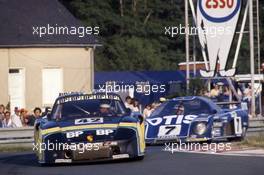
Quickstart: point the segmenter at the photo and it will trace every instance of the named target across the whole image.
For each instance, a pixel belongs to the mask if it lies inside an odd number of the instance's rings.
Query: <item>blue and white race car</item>
[[[34,128],[34,146],[39,164],[69,163],[95,161],[100,161],[120,159],[131,158],[140,160],[144,158],[145,149],[144,132],[145,131],[143,119],[139,116],[134,116],[131,112],[126,109],[120,97],[116,94],[108,93],[109,94],[99,93],[93,94],[71,94],[62,96],[56,99],[51,113],[45,117],[36,121]]]
[[[195,97],[180,97],[173,99],[167,101],[161,104],[146,120],[146,130],[145,135],[146,143],[152,144],[156,143],[165,142],[176,141],[189,142],[210,141],[223,140],[221,139],[230,140],[239,140],[245,137],[248,126],[248,111],[240,108],[234,109],[233,110],[227,109],[222,109],[211,100],[204,97],[193,96]]]

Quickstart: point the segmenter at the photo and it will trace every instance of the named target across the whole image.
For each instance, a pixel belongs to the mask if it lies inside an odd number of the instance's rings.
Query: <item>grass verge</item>
[[[243,146],[252,147],[260,148],[264,148],[264,134],[258,134],[260,135],[252,136],[246,138],[241,142],[238,143],[237,142],[238,146],[242,146],[243,148]]]

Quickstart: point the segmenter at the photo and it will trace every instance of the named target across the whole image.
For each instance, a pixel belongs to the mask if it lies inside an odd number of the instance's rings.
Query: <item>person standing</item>
[[[3,123],[4,117],[5,107],[2,103],[0,106],[0,128],[4,127],[3,126],[2,121]]]
[[[14,113],[11,117],[12,123],[12,127],[17,128],[18,127],[22,127],[22,123],[19,115],[19,111],[18,107],[15,107],[14,112]]]
[[[3,118],[0,114],[0,128],[4,127],[3,126],[2,124]]]
[[[44,111],[44,113],[43,111],[41,117],[44,117],[48,115],[51,111],[51,107],[46,107]]]
[[[211,90],[210,95],[210,96],[214,98],[215,97],[219,96],[220,92],[219,87],[217,84],[215,84],[213,89]]]
[[[28,121],[29,123],[28,118],[27,112],[28,112],[26,109],[22,108],[20,111],[20,116],[22,123],[23,127],[27,127],[28,125]]]
[[[244,101],[247,102],[248,112],[249,110],[249,115],[251,118],[251,105],[252,95],[251,97],[252,92],[251,85],[249,84],[247,84],[246,87],[243,92],[244,97],[243,98]]]
[[[150,116],[152,112],[152,108],[151,104],[147,105],[146,105],[143,111],[143,116],[145,119]]]
[[[126,108],[133,110],[132,98],[129,96],[127,96],[125,100],[125,104],[124,102]]]
[[[12,128],[12,126],[11,113],[8,111],[5,112],[5,117],[3,121],[3,128]]]
[[[131,108],[132,112],[140,112],[140,105],[138,100],[136,99],[132,99],[132,108],[131,106],[132,110]]]
[[[40,117],[41,119],[42,112],[40,108],[38,107],[36,107],[33,111],[34,114],[29,116],[28,119],[28,125],[30,126],[34,126],[35,122],[35,120],[39,119]]]

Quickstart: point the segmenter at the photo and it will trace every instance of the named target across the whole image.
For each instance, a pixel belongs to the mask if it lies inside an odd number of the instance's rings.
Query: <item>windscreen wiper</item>
[[[78,106],[74,105],[73,106],[87,114],[90,115],[90,112],[89,112],[82,108]]]

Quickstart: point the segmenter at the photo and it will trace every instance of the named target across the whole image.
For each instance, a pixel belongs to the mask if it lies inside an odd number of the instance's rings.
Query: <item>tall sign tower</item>
[[[239,53],[244,33],[246,33],[245,28],[247,21],[249,22],[249,33],[250,55],[250,64],[251,82],[252,88],[254,87],[255,63],[254,44],[256,45],[254,39],[254,33],[258,41],[257,46],[259,49],[259,26],[254,25],[254,17],[253,13],[256,9],[258,16],[258,0],[185,0],[185,21],[186,29],[190,30],[189,23],[189,11],[191,11],[191,15],[196,29],[196,32],[205,65],[205,70],[200,70],[201,77],[210,78],[217,76],[224,77],[234,77],[236,73],[237,62],[239,58]],[[189,79],[190,75],[189,66],[190,55],[189,48],[189,32],[186,32],[186,52],[187,74],[187,89],[189,86]],[[255,116],[255,95],[252,89],[251,111],[253,116]],[[234,46],[234,38],[238,32],[239,33],[236,44]],[[228,60],[232,59],[232,66],[227,67]],[[235,51],[235,55],[231,58],[230,53],[231,49]],[[238,22],[241,17],[242,21],[240,26],[238,28]],[[257,7],[253,9],[254,2],[256,3]],[[253,32],[256,27],[258,32]],[[255,59],[260,59],[258,52],[258,58]]]

